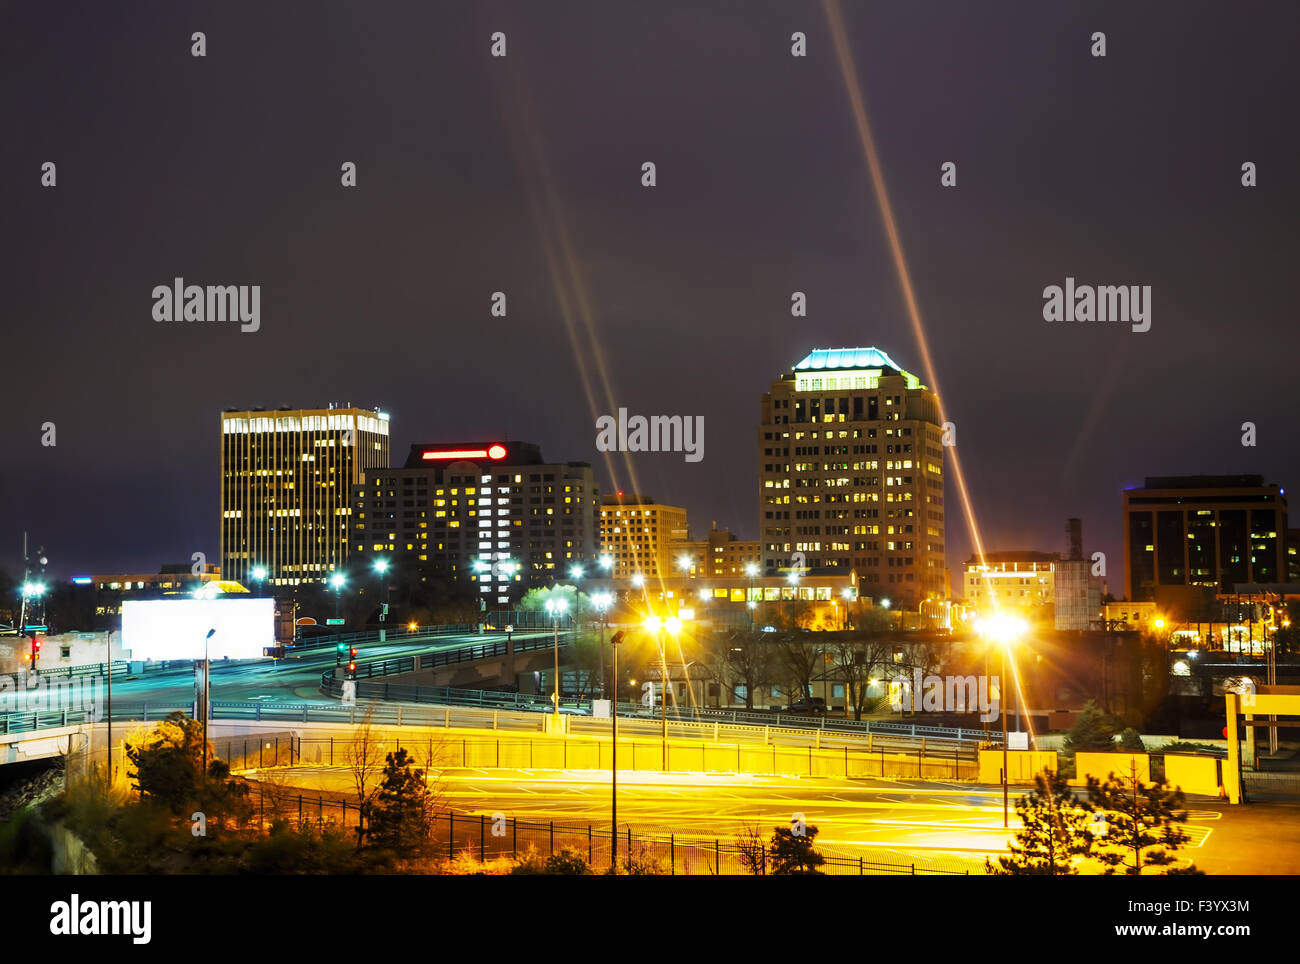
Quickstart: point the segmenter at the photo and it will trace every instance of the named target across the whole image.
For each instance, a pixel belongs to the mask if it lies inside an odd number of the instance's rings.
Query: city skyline
[[[952,421],[986,550],[1062,550],[1065,518],[1082,518],[1087,548],[1121,557],[1122,491],[1153,475],[1254,473],[1285,486],[1300,474],[1286,402],[1293,334],[1286,276],[1296,246],[1287,215],[1300,199],[1282,165],[1297,152],[1296,126],[1285,124],[1295,10],[1260,9],[1254,44],[1220,48],[1215,18],[1136,10],[1112,17],[1108,57],[1088,55],[1094,15],[1026,6],[985,16],[957,13],[940,32],[923,10],[845,10],[845,22],[936,376],[932,385],[915,336],[823,12],[816,3],[664,21],[648,11],[583,9],[581,38],[559,16],[507,3],[491,19],[475,11],[378,11],[364,40],[347,19],[326,14],[305,24],[278,10],[247,31],[236,13],[213,13],[206,58],[190,57],[191,13],[165,12],[124,34],[112,10],[90,12],[105,28],[70,37],[32,10],[16,13],[15,34],[30,38],[0,69],[13,88],[55,66],[58,80],[35,89],[12,129],[20,150],[0,159],[0,184],[13,227],[3,250],[14,284],[9,305],[12,370],[0,517],[0,564],[16,574],[24,529],[60,572],[135,569],[218,551],[216,462],[208,430],[214,412],[237,405],[379,404],[393,414],[395,450],[427,437],[534,439],[557,457],[591,462],[602,489],[640,490],[747,539],[757,539],[752,433],[766,386],[814,347],[876,344],[937,391]],[[610,469],[595,445],[596,421],[619,410],[702,416],[710,428],[702,462],[662,453],[631,454],[637,478]],[[153,291],[179,278],[194,285],[260,286],[260,325],[155,321]],[[1079,286],[1150,285],[1150,328],[1044,320],[1044,290]],[[947,566],[952,571],[974,550],[962,512],[947,513]],[[92,106],[64,91],[102,85],[112,32],[115,97]],[[486,39],[497,28],[510,36],[509,57],[494,63]],[[1187,69],[1205,49],[1216,49],[1216,70]],[[790,56],[793,30],[807,34],[808,57]],[[299,81],[291,93],[279,83],[289,54]],[[40,185],[44,161],[58,163],[57,187]],[[644,162],[657,163],[657,187],[640,185]],[[356,188],[339,184],[344,162],[357,164]],[[1258,187],[1241,184],[1245,161],[1258,165]],[[1258,427],[1255,447],[1240,444],[1245,421]],[[41,445],[44,423],[57,426],[57,446]],[[496,291],[508,297],[505,318],[491,314]],[[791,315],[793,292],[806,295],[806,315]],[[955,187],[940,183],[945,162],[956,164]]]

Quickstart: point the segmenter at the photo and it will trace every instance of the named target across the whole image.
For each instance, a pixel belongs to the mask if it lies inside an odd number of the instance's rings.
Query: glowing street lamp
[[[668,677],[664,631],[676,636],[681,632],[681,620],[674,616],[663,620],[658,616],[653,614],[645,619],[645,628],[657,636],[659,647],[661,667],[660,693],[661,713],[662,766],[665,773],[668,769],[667,722],[666,717]]]
[[[678,557],[678,566],[684,574],[688,574],[692,566],[692,558],[688,555],[684,554]]]
[[[545,609],[552,619],[554,631],[554,691],[553,695],[554,713],[557,720],[559,716],[560,694],[558,631],[559,618],[568,611],[568,602],[563,596],[548,598],[545,604]]]
[[[750,622],[752,631],[754,623],[754,611],[756,608],[756,602],[754,598],[754,578],[758,575],[759,569],[757,564],[751,562],[746,565],[745,570],[749,580],[747,599],[747,608],[749,611]]]
[[[1023,620],[1010,616],[997,614],[988,619],[977,622],[975,627],[977,632],[991,643],[999,646],[1002,656],[1002,666],[999,684],[999,701],[1001,708],[1003,739],[1003,756],[1002,779],[1004,795],[1004,829],[1009,827],[1009,795],[1008,740],[1006,702],[1004,691],[1007,686],[1007,654],[1011,646],[1024,635],[1028,627]]]
[[[591,598],[592,604],[600,614],[601,620],[601,636],[599,650],[599,682],[600,699],[605,699],[605,680],[603,655],[605,635],[605,631],[607,624],[607,612],[613,602],[613,596],[608,592],[602,591],[594,594]],[[615,697],[615,705],[617,701],[617,691]]]
[[[575,564],[576,565],[571,566],[569,572],[570,578],[576,581],[582,579],[584,574],[583,566]]]
[[[390,585],[386,575],[390,568],[390,560],[386,558],[377,558],[374,563],[374,569],[383,581],[385,590],[383,603],[380,610],[380,638],[382,642],[385,638],[384,625],[389,607],[389,599]]]
[[[259,565],[252,568],[250,574],[256,585],[257,595],[260,597],[262,593],[262,585],[268,575],[268,571],[265,566]]]

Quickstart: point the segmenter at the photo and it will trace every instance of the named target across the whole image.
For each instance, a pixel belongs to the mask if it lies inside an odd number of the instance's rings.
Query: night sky
[[[687,508],[697,536],[712,523],[758,538],[757,433],[760,394],[813,347],[877,346],[927,381],[820,3],[294,3],[7,4],[0,6],[0,180],[6,412],[0,428],[0,568],[20,572],[22,530],[47,548],[54,574],[148,570],[218,548],[219,414],[223,407],[373,405],[392,413],[394,461],[415,441],[516,438],[538,442],[550,461],[590,460],[603,485],[635,486],[621,457],[611,469],[595,448],[595,416],[616,411],[705,416],[705,459],[651,453],[630,457],[637,490]],[[1300,486],[1295,379],[1300,7],[1292,3],[844,3],[842,12],[939,381],[987,548],[1063,549],[1065,517],[1082,516],[1086,550],[1108,552],[1112,591],[1121,584],[1120,491],[1153,474],[1248,472]],[[1043,288],[1070,277],[1082,284],[1152,285],[1152,327],[1043,321]],[[152,321],[152,288],[179,276],[194,284],[262,285],[261,326]],[[971,545],[949,473],[947,544],[955,582]],[[808,318],[790,317],[791,292],[807,292]],[[488,55],[493,31],[507,34],[507,58]],[[358,187],[340,186],[342,162],[358,164]],[[957,163],[957,187],[940,187],[942,162]],[[57,187],[40,186],[42,162],[57,163]],[[658,187],[641,187],[642,162],[657,164]],[[508,317],[491,318],[490,296],[507,294]],[[1257,424],[1258,447],[1242,447],[1240,424]],[[808,56],[791,57],[792,32],[807,34]],[[191,57],[192,32],[206,32],[207,57]],[[1258,165],[1258,187],[1240,185],[1244,161]],[[1107,56],[1090,56],[1092,32],[1106,32]],[[44,421],[56,423],[57,446],[40,445]]]

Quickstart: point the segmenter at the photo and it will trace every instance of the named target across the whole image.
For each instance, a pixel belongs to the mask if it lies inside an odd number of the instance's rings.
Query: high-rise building
[[[389,416],[377,410],[332,406],[323,409],[225,410],[221,417],[221,570],[223,578],[249,585],[254,568],[265,567],[267,584],[288,585],[320,581],[345,564],[348,554],[352,488],[365,469],[389,463]]]
[[[857,572],[862,594],[892,598],[894,605],[916,610],[921,600],[943,598],[945,581],[944,453],[937,396],[877,348],[814,349],[763,393],[758,445],[760,474],[760,536],[763,570],[774,574],[797,566],[815,572]]]
[[[1144,486],[1123,491],[1124,582],[1129,601],[1155,600],[1159,594],[1173,598],[1196,586],[1211,592],[1232,592],[1234,584],[1283,582],[1287,580],[1287,504],[1284,490],[1257,475],[1146,477]]]
[[[352,548],[362,556],[406,557],[426,577],[472,581],[485,604],[515,603],[526,590],[569,580],[571,566],[580,565],[590,573],[596,562],[599,527],[599,493],[590,464],[584,462],[546,463],[537,444],[510,441],[414,444],[403,467],[367,469],[353,491]]]
[[[612,559],[613,565],[609,575],[616,579],[631,578],[638,575],[648,579],[674,575],[674,563],[671,544],[689,540],[686,509],[679,507],[660,504],[643,495],[618,493],[605,496],[600,515],[601,552]]]

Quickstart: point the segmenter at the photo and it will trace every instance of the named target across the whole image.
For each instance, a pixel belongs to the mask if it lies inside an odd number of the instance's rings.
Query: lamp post
[[[787,580],[793,588],[791,596],[792,601],[790,615],[791,613],[791,629],[797,629],[797,617],[796,615],[799,590],[798,589],[800,574],[799,569],[791,570]]]
[[[666,714],[668,689],[668,672],[666,658],[665,631],[675,635],[680,632],[680,620],[676,617],[670,617],[666,620],[662,620],[656,615],[650,615],[645,622],[646,628],[656,636],[659,645],[661,679],[659,696],[661,704],[661,746],[662,766],[665,773],[668,769],[667,721]]]
[[[202,737],[203,741],[202,762],[202,771],[203,779],[206,780],[208,769],[208,725],[210,702],[210,674],[209,641],[216,632],[215,628],[210,628],[205,636],[202,678]]]
[[[269,573],[265,566],[258,565],[253,567],[250,574],[255,583],[257,596],[261,598],[263,591],[263,583]]]
[[[106,656],[107,684],[106,719],[107,722],[108,786],[110,793],[113,783],[112,738],[112,659],[111,638],[112,632],[111,627],[107,631],[107,652]]]
[[[746,565],[745,570],[749,579],[747,599],[747,608],[749,612],[750,627],[752,632],[754,624],[754,615],[756,607],[756,602],[754,598],[754,579],[758,572],[758,566],[751,562]]]
[[[607,611],[612,602],[610,593],[603,591],[592,595],[592,603],[600,614],[601,630],[600,645],[598,650],[599,666],[599,687],[600,699],[606,699],[604,662],[603,658],[604,640],[607,621]]]
[[[996,615],[990,619],[979,622],[976,627],[978,633],[992,642],[998,644],[1001,651],[1001,674],[999,682],[999,700],[1002,722],[1002,749],[1003,755],[1002,778],[1004,805],[1004,829],[1009,828],[1009,743],[1007,723],[1006,695],[1007,683],[1007,658],[1010,648],[1026,631],[1026,624],[1021,620],[1011,617]],[[1017,703],[1017,715],[1020,710]]]
[[[386,558],[378,558],[373,565],[376,572],[383,581],[384,587],[384,598],[380,610],[380,642],[386,641],[385,625],[389,604],[389,594],[390,588],[387,573],[390,567],[390,561]]]
[[[558,624],[560,617],[568,610],[568,601],[562,597],[546,599],[545,608],[552,619],[554,631],[554,690],[553,694],[554,716],[558,723],[560,701],[559,651],[558,642]]]
[[[611,867],[616,874],[618,829],[617,816],[617,705],[618,699],[617,646],[623,641],[624,633],[620,630],[614,634],[610,641],[612,658],[614,683],[614,696],[611,713],[612,736],[611,789]]]

